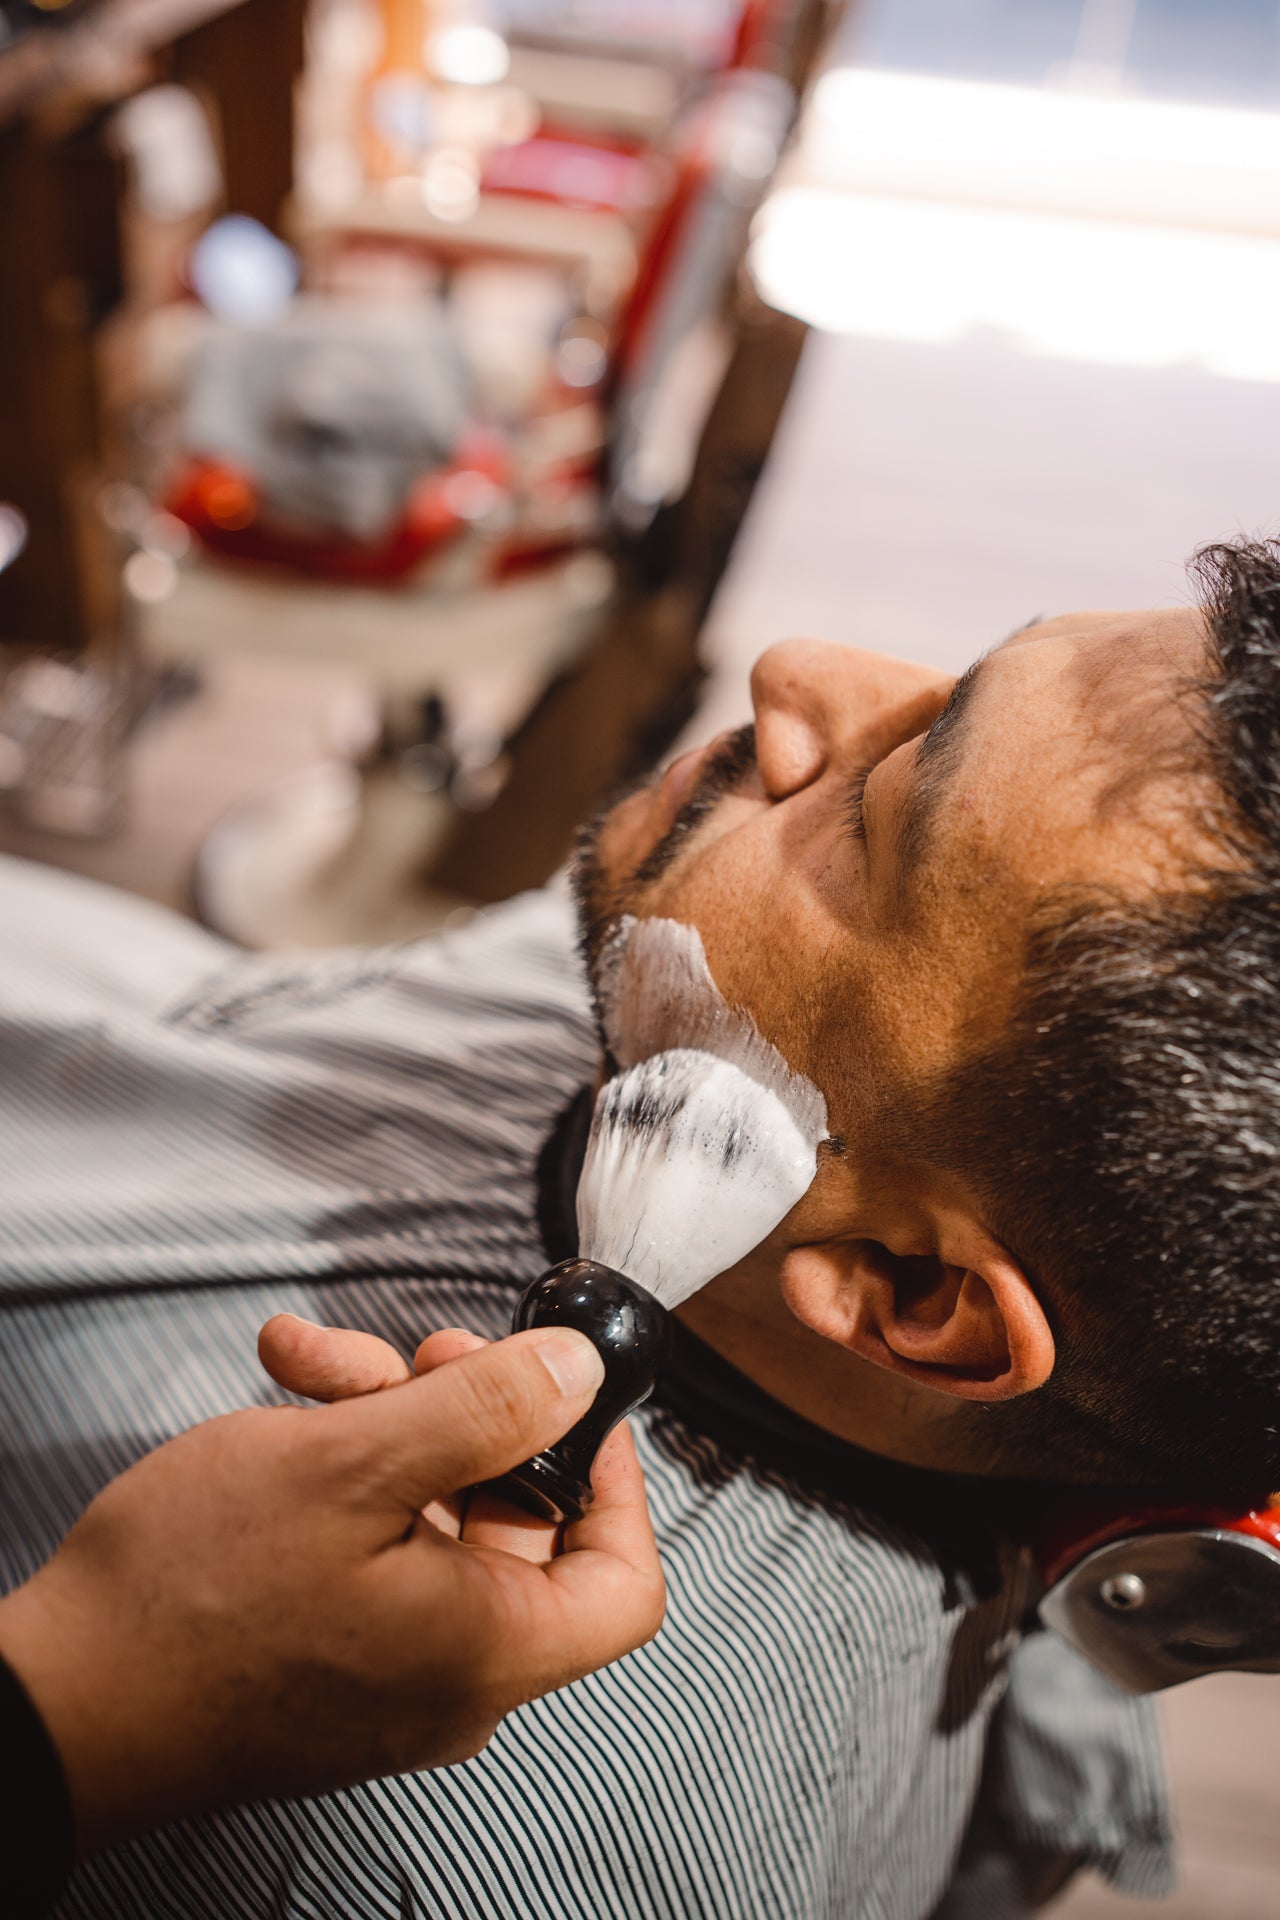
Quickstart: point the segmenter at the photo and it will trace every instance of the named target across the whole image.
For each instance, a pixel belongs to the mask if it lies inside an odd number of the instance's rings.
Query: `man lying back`
[[[82,1916],[496,1916],[838,1920],[1027,1912],[1087,1861],[1138,1892],[1164,1887],[1167,1830],[1151,1720],[1041,1633],[1022,1638],[1031,1597],[1022,1539],[1027,1483],[1143,1484],[1245,1500],[1279,1479],[1280,1283],[1276,1281],[1280,795],[1280,551],[1242,547],[1205,558],[1206,611],[1074,615],[1028,627],[959,681],[854,649],[794,643],[767,652],[754,674],[755,727],[685,759],[611,809],[586,834],[576,870],[588,976],[620,914],[667,915],[698,927],[719,986],[826,1096],[833,1136],[810,1192],[757,1252],[687,1303],[672,1372],[635,1423],[670,1590],[668,1621],[652,1646],[508,1719],[482,1756],[458,1768],[170,1829],[83,1867],[61,1911]],[[573,1247],[572,1198],[600,1059],[563,890],[529,895],[440,940],[383,952],[249,958],[152,908],[13,862],[3,864],[0,1288],[0,1549],[10,1584],[43,1559],[97,1486],[145,1448],[192,1421],[263,1395],[252,1351],[258,1324],[280,1310],[377,1335],[402,1353],[443,1325],[504,1332],[517,1289]]]

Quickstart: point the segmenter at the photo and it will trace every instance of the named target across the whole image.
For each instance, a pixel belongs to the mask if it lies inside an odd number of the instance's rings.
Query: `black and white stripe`
[[[0,862],[5,949],[0,965],[0,1436],[0,1575],[9,1587],[38,1565],[96,1489],[158,1440],[211,1413],[276,1397],[254,1359],[257,1327],[277,1309],[379,1332],[404,1350],[442,1323],[505,1331],[514,1291],[541,1270],[533,1167],[554,1117],[591,1072],[592,1039],[565,896],[551,888],[438,940],[371,954],[247,958],[151,907],[17,863]],[[485,1753],[463,1766],[305,1802],[259,1806],[156,1834],[82,1868],[60,1911],[79,1920],[335,1920],[598,1920],[923,1920],[947,1888],[978,1789],[993,1715],[1005,1689],[1022,1601],[1017,1572],[981,1609],[953,1604],[939,1562],[917,1538],[723,1449],[658,1406],[635,1423],[670,1590],[669,1618],[657,1641],[608,1670],[510,1717]],[[1119,1787],[1086,1819],[1050,1746],[1033,1760],[1021,1845],[1063,1845],[1107,1862],[1120,1883],[1155,1888],[1164,1870],[1159,1765],[1146,1709],[1110,1698],[1093,1733]]]

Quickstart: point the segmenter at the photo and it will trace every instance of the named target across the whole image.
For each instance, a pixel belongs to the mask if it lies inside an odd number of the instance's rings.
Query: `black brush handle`
[[[602,1355],[606,1377],[588,1413],[557,1444],[487,1485],[500,1496],[543,1518],[570,1521],[580,1519],[592,1500],[591,1467],[602,1441],[623,1417],[648,1397],[673,1345],[671,1314],[651,1293],[619,1272],[586,1259],[563,1260],[536,1280],[521,1297],[513,1318],[512,1332],[543,1326],[569,1326],[587,1335]]]

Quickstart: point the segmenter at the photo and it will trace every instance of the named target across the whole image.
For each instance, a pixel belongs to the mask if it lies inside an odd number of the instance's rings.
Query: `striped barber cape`
[[[203,1417],[280,1397],[256,1364],[256,1330],[277,1310],[376,1332],[406,1351],[442,1324],[502,1334],[517,1290],[543,1269],[536,1166],[556,1119],[593,1072],[593,1039],[567,895],[557,887],[520,899],[438,939],[387,950],[250,957],[151,905],[17,861],[0,863],[0,1580],[9,1588],[39,1565],[98,1488],[149,1448]],[[608,1669],[510,1716],[485,1752],[467,1764],[300,1802],[262,1804],[162,1831],[86,1863],[73,1878],[59,1914],[92,1920],[811,1920],[915,1920],[967,1911],[957,1862],[980,1794],[987,1853],[1091,1860],[1132,1891],[1163,1890],[1168,1842],[1157,1744],[1147,1704],[1119,1699],[1043,1634],[1021,1642],[1025,1576],[1015,1554],[985,1595],[963,1594],[939,1549],[890,1512],[833,1495],[706,1431],[693,1408],[653,1402],[634,1421],[669,1588],[669,1618],[655,1642]]]

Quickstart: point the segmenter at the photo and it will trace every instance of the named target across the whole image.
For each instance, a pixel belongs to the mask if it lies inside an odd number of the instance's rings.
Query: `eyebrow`
[[[960,758],[964,734],[987,655],[983,656],[971,664],[955,685],[948,699],[920,743],[914,764],[915,780],[900,812],[896,835],[900,873],[905,874],[925,858],[936,817]]]

